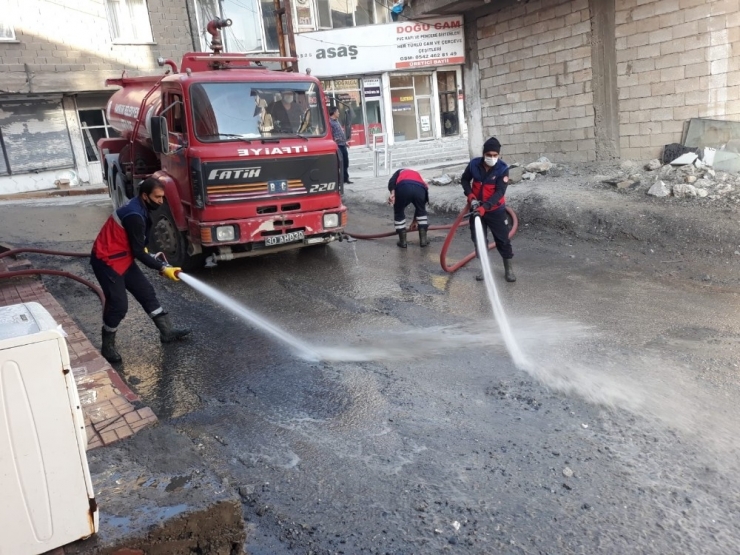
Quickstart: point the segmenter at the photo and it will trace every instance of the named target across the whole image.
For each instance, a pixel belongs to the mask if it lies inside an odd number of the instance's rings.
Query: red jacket
[[[472,193],[488,212],[505,207],[505,194],[509,179],[508,174],[509,168],[507,164],[501,160],[492,168],[488,169],[483,162],[482,158],[473,158],[461,177],[461,182],[465,195],[468,196]]]
[[[140,197],[136,197],[124,206],[113,212],[101,229],[93,245],[92,254],[110,267],[119,275],[123,275],[134,262],[134,255],[127,232],[124,228],[122,222],[126,218],[134,218],[139,217],[144,220],[145,228],[144,245],[146,241],[146,236],[151,225],[146,207],[142,203]]]

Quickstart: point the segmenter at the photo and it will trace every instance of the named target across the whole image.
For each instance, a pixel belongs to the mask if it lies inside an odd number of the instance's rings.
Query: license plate
[[[281,193],[288,192],[288,182],[285,180],[277,180],[273,181],[268,181],[268,193]]]
[[[298,231],[281,235],[269,236],[265,237],[265,246],[272,246],[304,240],[304,231]]]

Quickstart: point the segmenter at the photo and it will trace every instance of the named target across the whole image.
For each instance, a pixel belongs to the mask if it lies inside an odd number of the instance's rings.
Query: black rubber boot
[[[397,231],[399,238],[398,243],[397,241],[397,246],[401,248],[407,248],[407,233],[406,229],[401,231]]]
[[[505,277],[506,282],[516,282],[516,277],[513,270],[512,259],[504,259]]]
[[[186,328],[179,329],[173,327],[167,313],[163,313],[154,317],[153,320],[160,332],[160,339],[162,343],[169,343],[187,336],[190,332],[190,330]]]
[[[419,233],[420,247],[425,247],[429,245],[429,242],[427,236],[427,228],[419,228]]]
[[[101,355],[110,363],[119,363],[122,359],[120,355],[116,350],[115,345],[115,340],[116,332],[107,331],[103,326],[102,331],[102,342]]]

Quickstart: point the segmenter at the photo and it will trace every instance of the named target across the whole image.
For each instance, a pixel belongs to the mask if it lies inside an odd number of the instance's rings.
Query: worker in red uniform
[[[505,278],[507,282],[516,282],[512,264],[513,252],[509,236],[505,206],[505,194],[509,179],[509,166],[500,158],[501,144],[495,137],[491,137],[483,145],[483,156],[471,160],[461,177],[461,185],[474,213],[470,218],[470,226],[472,239],[477,250],[474,219],[479,216],[481,220],[483,231],[486,235],[486,244],[488,244],[488,230],[490,229],[494,238],[497,250],[503,259],[505,270]],[[480,273],[475,279],[482,281],[484,277]]]
[[[427,184],[419,173],[411,169],[403,168],[396,171],[388,182],[388,188],[390,192],[388,203],[393,205],[394,211],[394,225],[399,238],[397,245],[401,248],[407,248],[407,234],[405,210],[410,203],[415,207],[414,218],[418,226],[420,247],[426,247],[429,243],[427,236],[428,226],[428,220],[426,205],[429,200]]]
[[[166,343],[182,338],[190,333],[189,329],[173,328],[168,315],[161,306],[151,284],[136,263],[136,259],[165,277],[179,282],[180,268],[170,266],[148,253],[146,246],[151,225],[150,212],[156,210],[163,204],[165,196],[164,188],[158,180],[150,177],[140,184],[138,196],[112,214],[104,224],[93,245],[91,257],[91,266],[102,289],[106,300],[103,315],[102,340],[102,356],[111,363],[120,362],[121,358],[115,347],[115,337],[118,326],[128,311],[127,290],[138,301],[159,329],[161,342]]]

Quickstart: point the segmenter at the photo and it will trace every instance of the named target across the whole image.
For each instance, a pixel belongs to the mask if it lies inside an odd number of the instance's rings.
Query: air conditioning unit
[[[0,555],[37,555],[91,535],[98,530],[98,515],[86,455],[87,441],[83,416],[63,332],[48,312],[37,302],[0,307],[0,498]]]

